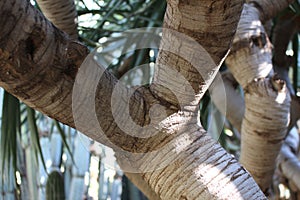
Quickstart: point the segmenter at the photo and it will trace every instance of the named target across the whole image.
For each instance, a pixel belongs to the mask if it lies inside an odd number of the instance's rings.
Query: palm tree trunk
[[[276,16],[279,12],[286,8],[291,3],[295,1],[296,0],[281,0],[277,1],[265,0],[246,0],[246,2],[256,7],[260,10],[259,17],[262,22],[266,22],[267,20],[271,19]]]
[[[149,198],[147,199],[154,200],[161,200],[161,199],[149,186],[142,178],[140,174],[136,173],[132,173],[126,172],[128,173],[125,173],[129,180],[133,180],[131,181]]]
[[[289,130],[294,127],[296,123],[300,117],[300,98],[296,96],[295,91],[291,83],[289,76],[289,70],[290,66],[294,63],[292,57],[286,55],[286,51],[288,47],[289,42],[293,39],[293,37],[300,27],[300,16],[294,16],[294,13],[287,12],[279,17],[277,22],[272,35],[272,41],[274,45],[274,51],[273,60],[274,70],[279,76],[279,77],[285,81],[292,97],[291,101],[290,118]]]
[[[221,113],[227,117],[230,122],[237,130],[237,131],[241,132],[241,126],[245,108],[245,104],[241,96],[237,93],[232,85],[232,81],[229,74],[223,75],[224,88],[222,88],[221,84],[216,82],[211,89],[211,94],[212,100]],[[299,178],[300,170],[300,162],[295,152],[297,152],[299,147],[299,136],[297,130],[296,131],[293,123],[294,128],[290,131],[285,139],[283,144],[280,150],[280,154],[277,161],[276,165],[278,169],[290,182],[294,184],[299,191],[300,181],[299,183],[300,177]],[[225,89],[226,93],[226,106],[220,101],[224,100],[223,91],[221,90]],[[226,116],[230,113],[230,115]]]
[[[74,0],[66,0],[62,1],[58,0],[37,0],[37,2],[43,13],[55,26],[61,30],[65,31],[72,39],[76,39],[78,38],[77,25],[77,11],[75,5]]]
[[[291,185],[295,186],[290,188],[295,191],[299,191],[300,189],[300,163],[299,159],[296,154],[294,153],[298,151],[299,147],[299,134],[296,128],[294,127],[289,133],[281,149],[280,155],[278,159],[278,168],[283,175],[289,180],[290,185]]]
[[[254,5],[245,4],[243,12],[234,41],[233,47],[231,55],[227,59],[227,63],[234,76],[243,87],[245,94],[245,113],[242,125],[241,155],[240,160],[243,165],[252,175],[263,191],[266,192],[271,183],[275,167],[275,161],[280,150],[281,146],[286,134],[289,119],[290,97],[284,82],[275,77],[267,78],[268,75],[273,73],[272,68],[272,64],[270,44],[264,28],[260,22],[260,12]],[[253,24],[253,20],[258,23]]]
[[[105,141],[97,125],[99,121],[110,143],[105,143],[114,147],[120,163],[123,169],[134,168],[141,171],[144,181],[163,199],[261,199],[265,198],[249,174],[238,164],[236,160],[210,138],[198,123],[198,110],[197,106],[202,95],[214,77],[219,65],[225,56],[238,21],[242,3],[241,1],[194,1],[177,3],[169,1],[165,22],[165,27],[187,34],[203,47],[199,53],[193,47],[194,42],[186,43],[175,40],[175,47],[182,45],[183,49],[172,54],[161,50],[158,62],[180,71],[182,75],[192,88],[195,93],[187,95],[181,83],[176,81],[176,73],[167,76],[166,68],[159,66],[151,90],[146,87],[139,88],[131,97],[129,105],[134,122],[144,125],[150,123],[149,109],[153,106],[160,109],[165,109],[167,116],[154,116],[162,128],[160,129],[154,124],[158,132],[155,137],[145,138],[133,137],[125,133],[117,125],[111,112],[111,95],[117,83],[116,79],[98,65],[89,60],[84,67],[93,70],[95,65],[94,77],[87,80],[85,76],[75,78],[77,70],[88,52],[85,47],[68,39],[63,33],[56,29],[25,1],[14,0],[8,2],[4,1],[0,3],[0,13],[4,13],[1,21],[0,40],[1,59],[2,67],[0,71],[1,86],[31,106],[68,125],[75,127],[72,110],[72,93],[74,84],[82,86],[87,81],[94,82],[99,80],[98,74],[103,72],[99,85],[96,89],[97,94],[91,94],[91,88],[83,88],[78,97],[78,107],[73,107],[75,111],[80,111],[82,121],[77,128],[92,138],[101,142]],[[97,123],[93,123],[88,106],[84,108],[80,107],[81,102],[94,100],[96,96],[96,103]],[[171,45],[178,35],[165,30],[163,37],[162,48],[174,50]],[[178,104],[170,93],[160,85],[164,80],[168,81],[165,87],[178,87],[181,100]],[[121,97],[120,102],[124,101],[123,97],[131,96],[129,91],[122,88],[117,88]],[[124,153],[131,156],[135,153],[142,153],[138,160],[124,159]],[[193,66],[179,57],[180,53],[192,60],[197,65]],[[154,171],[142,171],[148,169],[159,169]],[[198,29],[193,29],[196,22]],[[123,113],[122,107],[118,112]]]

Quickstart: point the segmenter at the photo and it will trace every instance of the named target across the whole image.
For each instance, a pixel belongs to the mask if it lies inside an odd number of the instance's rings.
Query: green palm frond
[[[27,106],[27,118],[29,127],[31,143],[35,151],[35,156],[37,159],[39,155],[40,156],[43,166],[46,170],[46,166],[42,152],[42,151],[39,140],[39,134],[36,122],[35,110]]]
[[[14,171],[17,169],[17,134],[20,133],[20,104],[19,100],[10,94],[5,91],[3,97],[2,119],[1,124],[1,149],[0,153],[2,172],[6,168],[8,168],[13,167]],[[12,163],[12,166],[9,165]]]
[[[63,128],[61,127],[59,122],[55,120],[53,120],[55,126],[56,126],[61,137],[63,142],[63,145],[66,147],[67,151],[71,157],[71,159],[73,163],[74,165],[75,163],[74,158],[71,150],[69,145],[68,145],[65,132]]]
[[[290,11],[291,9],[296,15],[300,15],[300,4],[299,0],[295,1],[294,3],[290,4],[289,9],[290,7]]]
[[[114,0],[112,1],[101,1],[101,6],[98,1],[89,1],[89,4],[94,4],[93,8],[85,3],[86,1],[82,0],[77,2],[77,8],[79,16],[79,27],[80,39],[88,45],[95,47],[99,39],[103,37],[108,37],[115,33],[124,31],[130,29],[135,28],[146,27],[161,26],[164,13],[166,6],[166,2],[157,0],[149,1],[142,0],[142,1],[133,0],[123,1]]]

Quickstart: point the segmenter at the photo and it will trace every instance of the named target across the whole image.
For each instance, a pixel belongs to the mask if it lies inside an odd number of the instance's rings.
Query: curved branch
[[[138,88],[134,93],[121,86],[117,86],[117,80],[93,59],[86,59],[85,65],[81,65],[88,54],[86,47],[69,39],[67,35],[57,29],[50,23],[26,1],[16,0],[5,0],[0,2],[1,25],[0,36],[0,85],[32,107],[70,126],[75,126],[73,113],[74,109],[84,118],[78,129],[97,141],[101,142],[109,140],[108,144],[115,145],[116,155],[122,169],[129,170],[141,170],[143,178],[153,191],[163,199],[224,199],[228,198],[239,199],[266,199],[250,175],[223,149],[197,125],[198,116],[194,109],[196,105],[192,105],[193,109],[189,109],[189,104],[184,105],[185,110],[174,109],[170,102],[162,101],[154,97],[147,87]],[[209,19],[221,19],[215,26],[223,30],[223,23],[222,18],[227,16],[230,29],[229,35],[233,35],[239,16],[231,16],[232,11],[240,10],[241,1],[227,1],[219,0],[213,5],[207,0],[209,7],[208,11],[196,1],[180,2],[183,9],[193,9],[198,17],[198,10],[193,8],[194,4],[198,5],[206,13],[201,13]],[[159,130],[156,135],[145,139],[137,136],[145,133],[141,131],[132,131],[135,136],[131,136],[121,129],[115,121],[112,111],[112,106],[118,109],[120,115],[126,110],[119,105],[124,102],[123,97],[129,98],[129,106],[130,116],[124,120],[126,124],[131,117],[135,123],[143,127],[154,121],[154,129]],[[203,70],[204,82],[195,95],[205,91],[213,77],[210,72],[218,68],[210,65]],[[226,41],[221,51],[209,50],[216,62],[220,62],[227,50],[230,41]],[[72,95],[78,95],[78,100],[94,100],[96,104],[88,105],[72,101]],[[87,86],[98,81],[94,92]],[[83,90],[74,92],[72,87],[82,85]],[[223,12],[229,14],[219,16],[220,4]],[[184,65],[180,62],[175,65],[169,65],[178,68]],[[83,75],[87,72],[92,72],[92,78]],[[84,70],[82,76],[78,78],[78,70]],[[191,15],[182,18],[191,22]],[[113,91],[119,95],[112,99]],[[96,114],[97,123],[91,120]],[[193,80],[193,72],[191,77],[187,77],[189,81]],[[98,128],[99,122],[104,134]],[[179,18],[175,14],[172,18]],[[191,2],[192,7],[187,6]],[[197,77],[195,82],[199,83]]]
[[[241,129],[242,134],[241,141],[241,154],[240,161],[251,174],[260,186],[263,191],[266,193],[271,183],[275,167],[275,162],[286,134],[289,118],[290,100],[290,96],[284,82],[273,76],[271,46],[268,37],[260,20],[260,13],[258,9],[251,4],[245,4],[243,12],[234,41],[232,53],[228,57],[226,61],[227,65],[237,80],[243,87],[245,95],[245,112]],[[277,1],[273,4],[280,4],[281,1]],[[272,78],[267,77],[272,75]]]
[[[176,89],[177,93],[182,95],[183,100],[186,104],[193,105],[195,110],[201,98],[218,71],[220,65],[226,56],[236,29],[236,25],[239,19],[241,11],[242,1],[237,0],[231,1],[213,1],[209,0],[201,1],[192,0],[188,1],[181,1],[169,0],[165,16],[164,25],[165,30],[162,39],[153,81],[150,89],[154,95],[158,98],[169,102],[176,106],[179,106],[178,98],[172,93],[172,88]],[[187,94],[187,88],[182,85],[182,80],[178,77],[174,79],[170,76],[170,71],[178,72],[192,88],[194,95],[192,97]],[[184,39],[178,32],[184,34]],[[177,53],[171,53],[173,49]],[[170,89],[165,85],[172,86]]]
[[[75,6],[74,0],[62,0],[64,1],[58,0],[37,0],[38,3],[44,15],[56,26],[61,30],[65,31],[72,39],[76,39],[78,38],[77,27],[77,12]]]
[[[232,82],[227,74],[223,75],[223,80],[226,93],[226,102],[227,102],[225,111],[221,102],[224,101],[224,96],[220,96],[219,90],[223,88],[217,81],[211,88],[211,96],[212,100],[218,109],[229,121],[237,130],[237,131],[241,132],[241,127],[242,119],[244,115],[243,112],[245,108],[245,104],[242,97],[237,93],[232,85]],[[287,136],[285,139],[280,151],[279,158],[277,161],[277,165],[282,174],[292,182],[296,186],[299,191],[300,188],[299,176],[300,174],[300,162],[298,158],[295,154],[299,148],[299,136],[297,130],[294,128],[290,128]],[[292,97],[291,112],[300,110],[300,104],[292,103],[294,102]],[[297,121],[293,121],[289,126],[295,127]],[[298,106],[293,106],[295,104]]]
[[[153,200],[161,200],[161,198],[155,193],[153,191],[145,181],[146,180],[142,179],[141,174],[125,172],[125,174],[129,180],[131,180],[134,185],[142,191],[148,199]]]
[[[293,184],[297,187],[298,191],[300,190],[300,163],[299,158],[294,154],[298,151],[299,147],[299,134],[296,128],[294,127],[289,133],[285,140],[285,141],[281,149],[280,155],[278,159],[278,167],[279,169],[286,178]]]
[[[256,8],[260,10],[260,19],[263,23],[270,19],[271,19],[276,16],[276,15],[287,7],[289,7],[287,6],[295,1],[296,0],[282,0],[278,1],[270,0],[247,0],[246,2],[250,4],[253,4]]]

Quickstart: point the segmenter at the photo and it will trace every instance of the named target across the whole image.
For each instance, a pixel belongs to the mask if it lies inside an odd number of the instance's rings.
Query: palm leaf
[[[0,154],[2,171],[4,172],[5,168],[10,168],[10,166],[9,166],[12,160],[12,166],[14,170],[14,172],[17,168],[17,134],[20,130],[19,126],[20,124],[20,105],[19,100],[7,92],[5,90],[3,97],[2,122],[1,120],[1,150]]]
[[[29,127],[31,142],[34,149],[35,150],[36,158],[38,158],[38,154],[40,156],[43,166],[46,172],[46,166],[42,152],[42,151],[39,140],[39,134],[36,122],[35,111],[35,110],[27,106],[27,118]]]
[[[75,162],[73,156],[73,155],[69,146],[67,142],[65,133],[61,126],[60,125],[58,121],[54,120],[54,123],[57,128],[60,135],[62,139],[63,143],[71,157],[73,164],[75,164]]]

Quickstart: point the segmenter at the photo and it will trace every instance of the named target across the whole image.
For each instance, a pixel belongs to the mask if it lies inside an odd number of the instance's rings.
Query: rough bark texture
[[[70,36],[70,38],[75,40],[78,38],[77,27],[77,13],[74,2],[73,0],[63,1],[53,1],[37,0],[38,3],[44,15],[58,28],[66,33]],[[142,178],[140,174],[136,173],[126,173],[126,176],[151,200],[160,200],[159,196],[156,194]]]
[[[63,0],[65,1],[57,0],[37,0],[38,3],[43,13],[55,26],[69,34],[70,38],[75,39],[79,38],[78,37],[77,28],[77,12],[75,7],[74,0]]]
[[[245,3],[243,13],[240,20],[236,35],[233,42],[233,47],[232,47],[230,56],[227,58],[226,62],[229,66],[232,73],[235,78],[240,84],[244,88],[255,79],[266,77],[272,72],[271,45],[265,32],[262,24],[259,20],[259,10],[252,6]],[[244,63],[247,65],[245,67]]]
[[[245,95],[245,103],[246,107],[245,114],[242,125],[242,131],[241,154],[240,161],[250,172],[261,187],[265,192],[271,183],[275,167],[276,159],[281,147],[281,145],[286,135],[289,116],[289,97],[284,90],[278,92],[272,88],[272,80],[265,79],[267,81],[262,81],[249,85],[247,92]],[[282,101],[278,99],[282,97]]]
[[[0,74],[1,86],[34,108],[40,110],[52,117],[74,127],[71,106],[72,92],[74,81],[78,68],[88,54],[87,48],[80,44],[68,39],[67,35],[57,29],[48,21],[26,1],[1,1],[1,13],[3,16],[0,21],[2,28],[0,32],[1,62],[1,70]]]
[[[300,102],[299,97],[296,96],[295,92],[290,80],[289,75],[289,69],[293,64],[293,57],[286,55],[286,51],[289,43],[292,39],[294,35],[300,28],[300,17],[293,14],[293,13],[288,12],[283,15],[281,15],[278,19],[272,35],[273,35],[272,41],[274,45],[274,49],[273,60],[274,71],[278,74],[280,78],[284,80],[286,83],[292,98],[291,99],[291,107],[290,111],[291,117],[290,123],[288,129],[291,130],[295,125],[300,116]]]
[[[84,76],[75,80],[79,67],[88,53],[87,49],[79,43],[72,41],[62,32],[57,29],[50,23],[26,1],[17,0],[1,1],[0,6],[1,19],[0,26],[4,28],[0,29],[0,85],[32,107],[70,126],[75,126],[72,109],[72,95],[84,102],[95,101],[95,112],[105,136],[101,134],[91,119],[93,114],[84,112],[90,107],[80,107],[81,102],[76,102],[77,107],[73,105],[73,109],[82,113],[82,120],[76,128],[97,141],[102,142],[115,148],[121,167],[126,170],[132,169],[143,172],[142,177],[157,194],[163,199],[261,199],[265,198],[249,174],[223,149],[211,139],[197,123],[199,118],[197,110],[197,103],[214,76],[214,72],[218,69],[217,65],[206,66],[207,62],[206,57],[196,63],[200,67],[201,77],[187,61],[178,58],[175,63],[161,52],[159,62],[178,69],[186,78],[194,90],[195,96],[183,99],[186,104],[179,108],[172,98],[164,98],[160,95],[166,91],[158,86],[160,82],[156,82],[151,91],[145,87],[138,88],[132,95],[131,91],[117,85],[117,80],[100,66],[91,59],[86,62],[85,68],[92,70],[97,69],[91,79],[85,81]],[[211,54],[214,61],[219,64],[226,52],[235,29],[239,16],[235,15],[235,11],[241,11],[241,1],[216,1],[212,2],[207,0],[200,3],[196,1],[179,1],[178,5],[174,1],[170,1],[166,17],[166,24],[172,24],[200,23],[199,33],[194,36],[189,28],[181,29],[179,25],[173,29],[187,33],[201,43],[204,35],[210,41],[219,40],[213,48],[204,47]],[[122,104],[129,103],[132,120],[143,127],[152,121],[158,121],[154,128],[158,133],[154,136],[145,139],[137,136],[148,132],[135,132],[134,136],[128,135],[115,123],[111,108]],[[223,38],[219,38],[205,33],[216,28]],[[119,93],[120,100],[112,103],[112,94],[115,89]],[[164,73],[156,73],[156,80],[164,81],[168,78]],[[92,94],[88,87],[93,80],[99,82]],[[163,45],[170,46],[168,40],[175,35],[164,35]],[[84,89],[80,93],[72,94],[73,86],[80,86]],[[181,83],[175,82],[166,83],[167,88],[177,86]],[[151,110],[153,106],[157,109],[150,121]],[[164,109],[163,118],[156,113]],[[133,153],[148,153],[131,157]],[[119,113],[123,113],[125,108],[120,107]],[[181,9],[184,13],[178,12],[172,13]],[[195,53],[198,58],[203,55]],[[172,18],[174,23],[168,23]],[[187,47],[183,46],[181,52]],[[158,71],[163,71],[159,66]],[[102,73],[101,77],[97,76]]]
[[[299,158],[295,155],[299,150],[299,134],[296,128],[293,128],[288,135],[281,149],[280,155],[279,158],[278,167],[281,173],[288,179],[290,184],[295,186],[293,187],[295,188],[291,187],[293,191],[299,191],[300,189],[300,163]]]
[[[153,200],[161,200],[161,199],[149,186],[141,176],[140,174],[134,173],[130,173],[128,172],[124,174],[135,184],[133,185],[135,185],[146,195],[148,199]]]
[[[53,24],[61,30],[65,32],[69,35],[71,39],[76,39],[78,38],[77,29],[77,12],[75,8],[75,5],[73,0],[67,1],[48,1],[38,0],[39,6],[40,6],[43,13]],[[159,200],[160,198],[159,197],[149,186],[142,178],[140,174],[136,173],[126,173],[126,176],[151,200]]]
[[[260,11],[260,19],[262,22],[266,22],[267,20],[271,19],[276,16],[279,12],[286,8],[289,4],[295,1],[296,0],[282,0],[278,1],[262,0],[246,0],[247,3],[252,4],[257,7]]]
[[[275,76],[267,78],[273,74],[272,63],[271,46],[268,37],[260,20],[260,11],[252,4],[245,4],[243,12],[234,41],[232,52],[227,59],[227,64],[230,69],[237,80],[243,87],[245,94],[245,113],[242,124],[241,156],[240,161],[251,174],[264,192],[266,192],[271,183],[275,167],[275,161],[287,132],[287,127],[289,120],[290,98],[289,94],[284,82],[280,80]],[[280,4],[280,1],[273,4]]]
[[[197,105],[200,99],[215,76],[220,64],[227,53],[236,29],[237,20],[231,13],[240,13],[241,1],[178,1],[170,0],[165,14],[164,27],[184,34],[194,40],[193,42],[183,42],[181,37],[171,32],[163,32],[164,36],[162,39],[160,48],[165,50],[159,52],[153,83],[150,88],[153,94],[157,97],[178,106],[181,102],[172,93],[172,89],[165,86],[172,86],[183,99],[183,104]],[[193,88],[196,98],[189,96],[186,91],[189,89],[182,87],[182,81],[178,76],[173,79],[168,78],[171,70],[179,72],[189,84]],[[196,41],[202,47],[195,46]],[[168,52],[175,49],[177,52]]]
[[[297,156],[297,153],[299,149],[299,135],[296,129],[294,127],[289,133],[285,139],[283,144],[280,150],[280,154],[277,161],[277,165],[279,170],[283,175],[285,177],[299,190],[300,182],[300,162]],[[219,95],[220,88],[223,86],[219,85],[212,85],[215,86],[211,88],[211,94],[212,100],[221,113],[224,115],[230,114],[227,119],[233,124],[237,131],[241,132],[241,127],[242,119],[244,115],[245,105],[243,98],[235,91],[232,85],[232,82],[228,80],[227,74],[224,78],[225,87],[228,100],[227,99],[226,110],[224,110],[223,104],[219,103],[224,97]],[[299,111],[300,109],[295,107],[293,108]],[[294,122],[293,127],[296,126]],[[238,113],[236,108],[239,109]],[[233,104],[230,102],[236,102]]]

